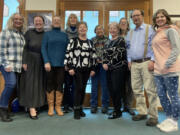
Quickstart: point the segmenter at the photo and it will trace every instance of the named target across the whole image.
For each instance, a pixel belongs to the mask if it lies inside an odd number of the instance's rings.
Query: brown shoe
[[[147,119],[147,115],[143,115],[139,114],[132,117],[133,122],[134,121],[138,121]]]
[[[158,123],[158,119],[156,118],[150,118],[146,121],[146,125],[149,126],[156,126]]]
[[[49,116],[53,116],[54,114],[54,91],[49,92],[45,93],[47,94],[48,108],[50,108],[48,110],[48,114]]]
[[[55,108],[57,115],[62,116],[64,115],[63,111],[61,110],[61,106],[63,98],[63,94],[59,91],[56,91],[56,103]]]

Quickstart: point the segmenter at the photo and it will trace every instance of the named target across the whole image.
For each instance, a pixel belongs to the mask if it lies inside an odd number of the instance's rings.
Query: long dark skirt
[[[20,80],[19,98],[20,105],[27,107],[40,107],[44,105],[45,103],[45,89],[46,91],[45,75],[44,64],[43,64],[41,55],[37,53],[32,52],[28,52],[30,53],[27,53],[28,58],[26,62],[27,64],[27,71],[23,71]]]

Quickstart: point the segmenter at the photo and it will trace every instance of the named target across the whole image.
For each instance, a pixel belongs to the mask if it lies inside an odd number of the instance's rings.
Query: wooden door
[[[139,9],[143,10],[145,15],[144,20],[146,23],[150,23],[151,22],[152,12],[152,0],[87,0],[64,0],[59,2],[59,10],[57,10],[61,17],[63,21],[62,28],[66,27],[65,26],[66,19],[68,16],[67,12],[73,12],[75,11],[78,15],[79,20],[84,20],[85,17],[86,19],[86,12],[90,12],[95,15],[93,16],[98,16],[98,24],[100,24],[104,26],[106,35],[108,35],[108,25],[111,21],[112,20],[112,16],[110,15],[114,14],[114,16],[119,23],[120,18],[123,17],[127,17],[130,22],[130,23],[133,28],[133,24],[131,19],[130,18],[130,14],[133,9]],[[86,96],[85,99],[84,106],[90,106],[90,94],[91,90],[87,90]],[[99,90],[98,105],[99,106],[101,106],[101,100],[100,95],[101,97],[101,93]],[[88,24],[88,27],[94,26],[94,23],[89,23],[89,21],[85,19],[85,20]],[[90,14],[89,19],[91,19],[91,15]],[[121,17],[121,12],[123,14]],[[87,37],[90,38],[92,37]]]

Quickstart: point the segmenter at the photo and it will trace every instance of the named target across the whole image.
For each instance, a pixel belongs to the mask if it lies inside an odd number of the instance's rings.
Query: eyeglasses
[[[136,14],[138,15],[133,15],[132,18],[138,17],[142,15],[140,14]]]

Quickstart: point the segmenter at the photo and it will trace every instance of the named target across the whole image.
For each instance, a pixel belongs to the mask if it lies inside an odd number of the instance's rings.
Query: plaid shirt
[[[22,57],[23,49],[25,44],[25,40],[23,34],[15,30],[5,30],[0,33],[0,65],[4,66],[5,68],[10,67],[12,68],[12,72],[21,72],[22,64]]]

